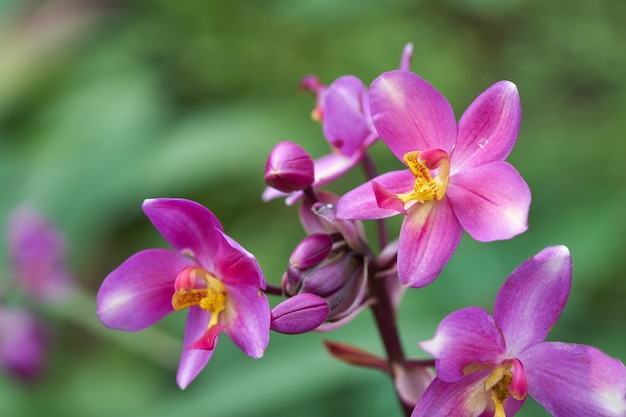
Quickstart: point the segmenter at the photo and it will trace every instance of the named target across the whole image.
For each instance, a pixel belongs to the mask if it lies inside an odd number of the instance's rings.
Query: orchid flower
[[[391,151],[406,165],[406,169],[385,173],[345,194],[337,203],[337,214],[339,218],[368,220],[385,218],[398,214],[405,215],[400,231],[398,253],[398,272],[401,283],[413,287],[422,287],[433,281],[454,253],[465,229],[475,240],[490,241],[510,238],[527,230],[527,218],[531,197],[529,188],[516,170],[504,160],[515,145],[521,118],[521,109],[517,89],[513,83],[506,81],[498,82],[485,91],[470,105],[457,124],[450,104],[437,90],[417,75],[408,71],[398,70],[381,74],[372,84],[370,90],[370,107],[375,128]]]
[[[558,246],[546,248],[519,266],[504,283],[496,297],[493,317],[479,307],[466,308],[452,313],[441,322],[433,339],[420,343],[421,347],[436,358],[437,377],[431,384],[414,410],[412,417],[476,417],[510,417],[516,414],[529,394],[555,417],[601,416],[606,417],[626,417],[626,369],[623,363],[590,346],[558,342],[544,342],[545,338],[559,317],[567,301],[571,284],[571,259],[567,247]]]
[[[208,209],[192,201],[180,199],[151,199],[144,202],[143,209],[156,228],[174,249],[148,249],[133,255],[105,278],[97,296],[98,316],[107,327],[130,331],[138,331],[155,323],[167,314],[176,310],[189,309],[177,379],[179,386],[184,389],[209,362],[222,329],[243,352],[254,358],[262,357],[269,341],[270,313],[268,301],[264,294],[265,280],[256,259],[223,231],[222,225]]]
[[[29,297],[44,301],[58,301],[64,299],[72,289],[74,282],[73,276],[67,268],[65,236],[45,218],[40,214],[28,207],[23,206],[16,209],[9,218],[8,231],[8,246],[14,281],[17,287],[21,288]]]
[[[314,161],[315,181],[312,188],[317,189],[339,178],[359,163],[363,158],[368,148],[377,140],[379,136],[374,127],[370,113],[367,88],[360,79],[352,75],[346,75],[338,78],[328,86],[324,86],[316,77],[310,75],[305,77],[301,83],[301,87],[312,91],[316,96],[316,105],[312,113],[313,119],[321,123],[324,136],[331,147],[331,152],[319,158]],[[407,44],[404,49],[400,63],[400,70],[408,70],[412,53],[412,44]],[[271,188],[266,188],[263,194],[264,201],[287,195]],[[288,194],[286,204],[292,204],[301,197],[302,192]]]
[[[21,308],[12,308],[0,306],[0,367],[15,376],[25,380],[33,379],[41,375],[45,367],[50,336],[46,328],[29,310]]]

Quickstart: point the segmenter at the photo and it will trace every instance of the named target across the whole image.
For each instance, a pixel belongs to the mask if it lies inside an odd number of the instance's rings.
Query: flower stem
[[[370,268],[370,279],[368,283],[370,295],[377,301],[371,307],[376,323],[377,327],[385,349],[390,370],[395,381],[396,365],[402,365],[405,361],[405,355],[402,347],[396,322],[395,309],[392,302],[385,283],[385,279],[379,279],[375,278],[377,268],[375,265]],[[412,414],[412,408],[404,402],[396,390],[397,397],[404,415],[408,417]]]

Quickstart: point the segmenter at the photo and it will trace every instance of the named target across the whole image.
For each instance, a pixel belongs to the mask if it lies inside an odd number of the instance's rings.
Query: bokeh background
[[[355,344],[382,354],[371,315],[367,311],[335,334],[273,335],[264,360],[249,359],[224,336],[211,362],[185,392],[177,388],[174,375],[180,348],[184,312],[168,317],[152,331],[131,334],[105,329],[95,317],[95,294],[104,277],[132,253],[144,248],[166,245],[139,209],[145,197],[183,197],[197,200],[215,212],[229,233],[256,255],[270,283],[278,284],[292,247],[303,237],[294,209],[279,201],[261,203],[263,169],[268,152],[278,140],[296,140],[315,157],[328,151],[319,126],[309,118],[314,98],[297,90],[302,75],[316,73],[326,84],[344,74],[355,74],[368,85],[380,72],[396,68],[406,42],[414,43],[412,68],[448,97],[458,116],[481,91],[502,78],[517,83],[523,105],[523,122],[517,146],[509,158],[528,182],[533,194],[529,232],[510,241],[484,244],[466,238],[440,278],[428,288],[408,291],[401,306],[400,326],[405,347],[410,356],[426,358],[416,342],[430,338],[440,320],[453,310],[475,304],[490,310],[499,285],[518,264],[548,245],[566,244],[573,254],[574,280],[568,306],[548,338],[594,345],[626,361],[626,167],[626,2],[621,0],[573,1],[514,0],[350,1],[82,0],[0,1],[0,199],[0,235],[6,236],[6,219],[17,206],[26,203],[43,213],[67,235],[71,268],[85,296],[60,307],[34,306],[54,334],[45,373],[29,384],[0,373],[0,416],[244,416],[401,416],[386,376],[331,360],[320,343],[323,338]],[[5,238],[0,240],[0,274],[5,291],[11,285]],[[398,167],[398,162],[380,145],[372,150],[381,170]],[[342,193],[361,180],[360,171],[329,188]],[[529,400],[519,416],[543,416],[548,414]]]

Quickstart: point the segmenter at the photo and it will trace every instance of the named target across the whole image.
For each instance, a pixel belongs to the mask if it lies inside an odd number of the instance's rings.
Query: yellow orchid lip
[[[218,323],[219,314],[226,309],[227,291],[225,285],[210,273],[202,268],[195,266],[188,266],[179,272],[175,284],[175,290],[172,300],[172,307],[176,310],[180,310],[194,306],[197,306],[211,313],[211,318],[208,327],[209,329]],[[204,281],[205,287],[197,287],[197,283],[198,279]]]
[[[440,201],[444,196],[447,188],[450,165],[449,155],[444,151],[440,149],[431,149],[424,151],[415,151],[407,152],[402,158],[415,177],[414,187],[412,192],[396,195],[405,204],[411,201],[417,201],[420,203],[427,201]],[[436,173],[434,177],[431,173]]]

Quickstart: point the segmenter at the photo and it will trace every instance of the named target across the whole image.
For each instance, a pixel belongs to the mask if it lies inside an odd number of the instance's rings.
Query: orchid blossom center
[[[412,201],[416,201],[420,203],[431,200],[438,201],[442,199],[447,189],[450,166],[450,162],[448,154],[444,151],[440,149],[431,149],[424,151],[413,151],[406,153],[402,158],[415,177],[413,191],[405,194],[398,194],[398,196],[405,204]]]
[[[528,390],[528,383],[525,370],[521,362],[517,359],[506,360],[502,365],[495,368],[488,377],[484,380],[484,389],[494,403],[494,417],[506,417],[504,406],[504,402],[510,395],[517,400],[521,400],[526,397]]]
[[[210,273],[202,268],[195,266],[188,266],[181,270],[177,276],[175,282],[175,292],[172,298],[172,307],[176,310],[180,310],[194,306],[197,306],[211,314],[210,320],[205,334],[189,347],[193,349],[213,349],[215,339],[219,333],[224,327],[218,324],[219,314],[226,309],[227,291],[225,285]]]

